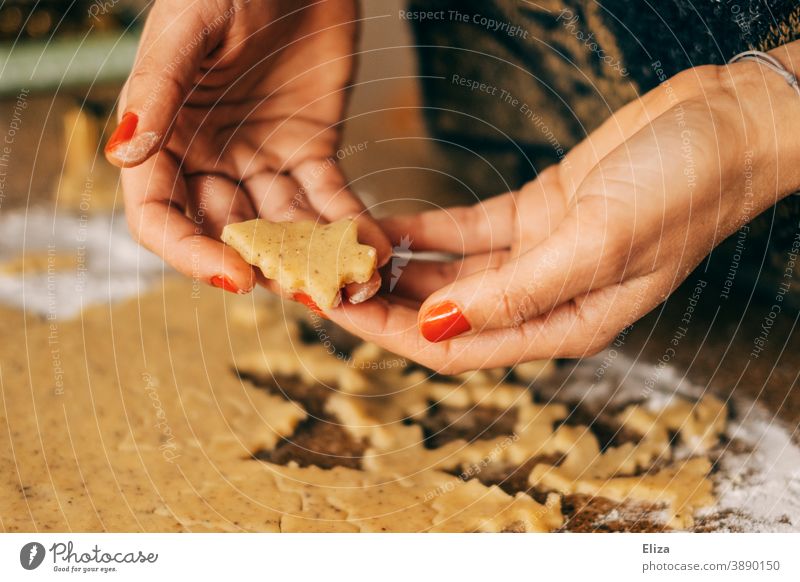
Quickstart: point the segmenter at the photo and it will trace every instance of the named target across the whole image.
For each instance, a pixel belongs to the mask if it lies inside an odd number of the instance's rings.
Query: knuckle
[[[428,366],[439,374],[446,375],[456,375],[465,371],[463,364],[460,364],[456,359],[449,355],[450,351],[446,345],[444,357],[435,362],[431,365]]]
[[[628,266],[629,261],[633,253],[633,244],[632,237],[628,236],[626,232],[617,232],[609,236],[607,243],[603,245],[601,260],[601,270],[608,275],[611,280],[616,281],[623,276]]]
[[[503,321],[513,325],[516,319],[524,319],[524,313],[521,305],[518,306],[508,291],[503,291],[500,295],[498,304],[499,308],[499,318]]]
[[[457,375],[463,371],[459,367],[452,363],[449,362],[438,365],[432,368],[438,373],[444,375]]]
[[[497,290],[488,296],[485,301],[479,302],[485,305],[487,315],[486,320],[494,326],[504,326],[519,327],[533,314],[537,312],[537,305],[531,295],[527,294],[522,290],[511,288],[505,288]]]
[[[488,262],[485,267],[488,270],[496,270],[501,268],[506,262],[508,260],[507,253],[502,251],[496,251],[491,253]]]
[[[158,72],[158,66],[155,57],[150,53],[145,53],[141,57],[130,75],[128,83],[131,85],[135,85],[140,84],[149,80]]]
[[[635,233],[633,228],[634,220],[623,211],[616,208],[607,208],[600,212],[594,212],[590,210],[584,213],[586,229],[580,238],[582,242],[576,247],[581,254],[585,252],[597,258],[598,271],[603,283],[616,282],[625,272],[631,259],[635,253]]]
[[[610,345],[616,336],[617,332],[614,327],[602,322],[590,321],[582,318],[580,327],[582,336],[585,340],[583,345],[584,351],[584,355],[594,355],[602,351]]]
[[[564,349],[559,356],[572,359],[577,359],[595,355],[601,352],[611,343],[611,339],[606,341],[605,338],[598,335],[577,334],[577,339]]]
[[[595,334],[595,335],[589,342],[586,349],[586,355],[595,355],[603,351],[610,345],[614,338],[615,334],[611,334],[607,331],[603,331]]]
[[[447,263],[443,262],[435,265],[435,275],[442,281],[451,281],[459,276],[462,266],[460,262],[451,262]]]
[[[467,365],[465,367],[463,355],[455,350],[453,343],[449,341],[439,344],[441,351],[431,356],[431,361],[425,365],[440,374],[447,375],[456,375],[461,373],[470,369]]]
[[[183,95],[188,89],[178,76],[177,76],[166,67],[163,61],[158,59],[150,52],[141,57],[139,62],[132,72],[127,82],[128,86],[133,88],[137,91],[148,95],[146,105],[159,102],[165,94],[170,97]]]
[[[515,343],[518,345],[527,346],[537,346],[540,344],[541,336],[541,329],[523,325],[516,329]]]
[[[480,235],[477,230],[481,228],[480,222],[475,211],[475,207],[467,206],[459,206],[448,210],[452,219],[458,226],[461,234],[462,244],[467,244],[470,239]]]
[[[579,358],[594,355],[604,350],[615,338],[616,332],[603,323],[602,319],[587,313],[573,300],[568,303],[569,311],[567,319],[573,323],[569,332],[571,339],[566,345],[562,357]]]

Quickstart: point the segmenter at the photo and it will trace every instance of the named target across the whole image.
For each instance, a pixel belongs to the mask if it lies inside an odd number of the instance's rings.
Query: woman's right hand
[[[390,242],[349,189],[335,162],[347,87],[352,75],[357,12],[354,1],[329,0],[312,4],[286,1],[254,2],[247,0],[156,0],[146,23],[134,68],[122,92],[119,105],[120,123],[105,148],[108,160],[121,168],[127,219],[134,238],[185,275],[232,291],[247,292],[255,285],[256,273],[237,253],[218,241],[224,225],[261,216],[276,221],[309,219],[327,222],[346,217],[358,217],[360,238],[378,249],[379,265],[389,260]],[[378,289],[376,281],[347,289],[352,301],[367,299]]]

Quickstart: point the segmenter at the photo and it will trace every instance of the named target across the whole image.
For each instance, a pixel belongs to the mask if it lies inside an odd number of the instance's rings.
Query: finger
[[[568,209],[568,198],[560,181],[561,175],[558,166],[551,166],[545,170],[533,181],[526,184],[518,191],[496,196],[469,207],[448,208],[409,216],[400,216],[385,219],[380,222],[393,244],[418,251],[433,250],[469,255],[513,247],[513,254],[518,254],[548,237],[562,220]]]
[[[460,278],[481,271],[492,268],[496,268],[508,260],[510,252],[501,250],[467,257],[463,259],[451,262],[412,260],[407,264],[403,263],[402,258],[393,257],[388,266],[388,270],[385,275],[386,285],[386,291],[391,295],[396,295],[422,301],[438,290]]]
[[[366,283],[350,283],[346,285],[343,292],[345,297],[353,304],[358,304],[368,300],[376,294],[381,289],[381,280],[380,273],[376,270],[371,277]]]
[[[433,250],[467,255],[487,252],[495,249],[508,248],[517,233],[517,197],[507,193],[470,206],[453,207],[413,214],[383,218],[378,222],[394,245],[402,244],[405,240],[412,250],[419,251]]]
[[[631,325],[651,311],[665,299],[670,291],[669,278],[655,272],[645,276],[627,280],[623,283],[607,286],[578,297],[561,305],[546,316],[537,317],[517,328],[494,330],[488,332],[487,342],[497,341],[496,357],[489,362],[492,367],[540,359],[563,358],[575,359],[594,355],[606,348],[622,330]],[[508,356],[501,353],[508,350]]]
[[[381,298],[359,306],[346,306],[332,315],[332,319],[347,330],[392,352],[411,359],[442,374],[456,374],[469,370],[513,365],[528,361],[561,357],[577,358],[595,354],[609,344],[620,331],[654,308],[663,298],[662,284],[654,274],[595,291],[559,307],[546,317],[538,317],[518,327],[486,331],[478,334],[461,337],[442,343],[430,343],[425,341],[418,332],[415,324],[416,314],[413,308],[390,303]]]
[[[353,283],[346,285],[343,291],[343,296],[352,304],[358,304],[368,300],[372,297],[380,290],[381,284],[381,279],[380,274],[376,271],[367,283]]]
[[[178,163],[168,153],[160,153],[136,167],[124,170],[121,177],[124,189],[126,215],[132,236],[141,244],[163,258],[166,262],[185,275],[236,292],[248,292],[253,288],[255,277],[252,268],[231,248],[203,233],[203,229],[186,216],[187,194],[186,185],[179,173]]]
[[[319,221],[319,214],[308,202],[300,186],[294,178],[285,174],[269,172],[262,172],[249,177],[245,183],[255,210],[258,216],[275,222],[291,222],[301,220]]]
[[[260,269],[256,268],[254,269],[256,284],[275,294],[288,299],[292,299],[293,293],[285,291],[278,285],[277,281],[266,278],[263,274]]]
[[[195,224],[201,227],[204,233],[219,240],[223,229],[226,225],[256,218],[255,211],[246,193],[236,184],[224,176],[211,174],[201,176],[197,175],[186,178],[188,193],[188,211]]]
[[[164,1],[155,3],[146,23],[133,69],[123,90],[120,106],[122,114],[120,123],[111,136],[105,148],[106,157],[111,163],[121,167],[130,167],[140,164],[154,153],[165,142],[177,113],[191,90],[203,59],[225,34],[226,26],[207,26],[197,2],[181,3]]]
[[[378,266],[384,266],[391,256],[391,245],[381,226],[375,221],[359,198],[348,188],[344,177],[336,164],[331,160],[309,160],[299,164],[292,170],[292,174],[299,182],[311,205],[318,210],[319,214],[330,222],[344,218],[355,218],[358,224],[359,242],[375,247],[378,257]]]
[[[386,302],[391,305],[400,305],[411,309],[415,311],[418,311],[421,305],[421,301],[416,300],[396,295],[381,295],[380,298]]]
[[[516,260],[507,261],[498,268],[488,269],[460,279],[429,297],[420,311],[420,331],[429,341],[443,341],[464,333],[519,326],[533,317],[547,313],[560,304],[588,291],[621,281],[626,272],[627,261],[632,245],[632,232],[625,226],[631,224],[630,217],[608,216],[614,207],[607,207],[603,199],[591,198],[574,207],[552,235]]]

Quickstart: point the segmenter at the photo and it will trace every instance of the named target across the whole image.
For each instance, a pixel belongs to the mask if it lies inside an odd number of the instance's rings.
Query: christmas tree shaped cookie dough
[[[277,281],[286,292],[305,292],[322,310],[337,306],[340,301],[340,288],[349,283],[365,283],[371,278],[376,269],[377,253],[373,247],[359,243],[357,239],[357,225],[353,219],[345,219],[326,225],[315,221],[283,222],[272,222],[262,219],[254,219],[249,221],[227,225],[222,232],[222,240],[235,249],[247,262],[260,268],[266,277]]]

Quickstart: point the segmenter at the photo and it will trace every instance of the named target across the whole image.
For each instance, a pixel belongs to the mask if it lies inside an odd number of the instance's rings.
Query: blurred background
[[[118,94],[131,66],[149,2],[142,0],[78,0],[73,2],[13,0],[0,6],[0,133],[14,132],[9,161],[14,170],[7,172],[1,199],[3,208],[55,203],[63,207],[78,203],[91,183],[90,205],[95,210],[109,210],[118,200],[117,172],[102,157],[102,144],[115,126],[114,109]],[[445,204],[458,200],[465,192],[463,187],[436,171],[443,159],[424,137],[411,36],[405,22],[396,18],[401,0],[377,3],[363,2],[360,63],[342,145],[370,142],[370,156],[348,156],[342,162],[358,193],[372,203],[395,199],[395,209],[411,209],[420,206],[419,199],[431,197]],[[375,141],[375,128],[381,128],[379,141]],[[378,204],[377,213],[390,211]]]

